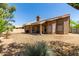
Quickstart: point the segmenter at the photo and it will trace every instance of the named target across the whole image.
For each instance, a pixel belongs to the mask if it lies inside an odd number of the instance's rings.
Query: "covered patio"
[[[53,18],[46,19],[41,21],[39,20],[40,18],[41,17],[37,16],[37,21],[29,24],[26,24],[24,27],[25,32],[28,33],[30,33],[33,34],[31,33],[35,34],[33,33],[38,34],[65,34],[69,33],[70,25],[70,15],[69,14],[65,14],[67,15],[60,16]]]

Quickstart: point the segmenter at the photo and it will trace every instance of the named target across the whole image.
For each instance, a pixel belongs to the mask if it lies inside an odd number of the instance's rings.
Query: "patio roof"
[[[65,14],[65,15],[52,18],[47,19],[37,22],[30,22],[25,24],[26,26],[29,25],[33,25],[42,24],[48,21],[51,21],[56,20],[62,18],[64,18],[70,16],[69,14]]]
[[[31,23],[31,25],[42,24],[46,22],[46,20],[43,20],[43,21]]]

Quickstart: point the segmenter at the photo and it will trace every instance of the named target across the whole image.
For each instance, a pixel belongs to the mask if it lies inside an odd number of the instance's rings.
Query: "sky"
[[[70,19],[74,20],[75,21],[79,21],[79,10],[75,9],[69,5],[65,3],[11,3],[9,4],[10,6],[15,5],[16,6],[16,10],[14,14],[15,15],[14,20],[15,20],[15,24],[16,26],[20,26],[26,23],[32,22],[36,21],[36,16],[40,16],[40,20],[42,20],[55,17],[58,16],[60,16],[66,14],[70,14]]]

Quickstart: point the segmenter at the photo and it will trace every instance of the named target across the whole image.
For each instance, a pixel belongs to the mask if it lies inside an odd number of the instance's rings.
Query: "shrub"
[[[48,48],[46,42],[38,42],[32,45],[31,44],[25,45],[25,47],[23,51],[22,52],[23,55],[26,56],[45,56],[49,54],[47,52]]]

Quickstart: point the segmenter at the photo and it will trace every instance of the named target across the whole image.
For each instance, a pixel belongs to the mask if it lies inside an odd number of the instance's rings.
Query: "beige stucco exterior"
[[[26,33],[33,33],[46,34],[56,34],[54,33],[61,34],[65,34],[69,33],[70,25],[70,16],[68,15],[62,15],[64,16],[60,16],[56,18],[55,16],[55,20],[53,17],[52,19],[54,20],[48,19],[48,20],[44,22],[43,21],[39,21],[37,18],[38,21],[37,22],[33,24],[27,25],[24,26],[24,29]],[[39,17],[38,16],[38,18],[39,18]]]

